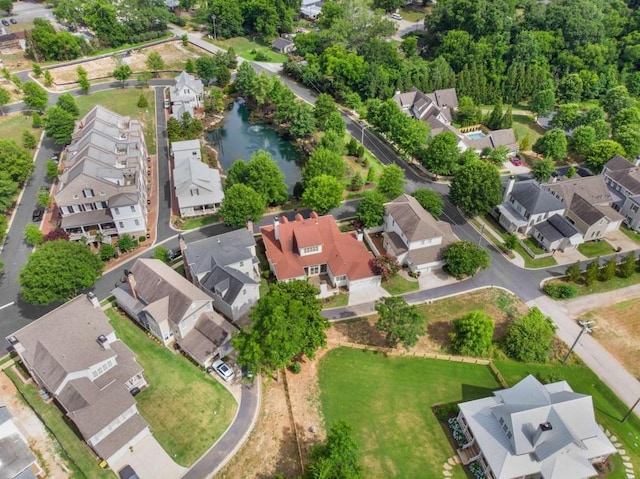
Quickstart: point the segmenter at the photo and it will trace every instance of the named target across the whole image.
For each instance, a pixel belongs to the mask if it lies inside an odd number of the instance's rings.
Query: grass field
[[[544,129],[534,122],[532,116],[521,114],[513,114],[513,124],[512,126],[516,134],[518,141],[521,142],[528,133],[530,142],[530,148],[544,133]]]
[[[188,230],[197,228],[211,224],[219,222],[219,215],[215,214],[211,215],[203,216],[196,218],[192,218],[184,220],[179,227],[180,229],[184,230]]]
[[[89,448],[69,425],[65,416],[53,403],[46,403],[42,400],[34,383],[24,384],[12,370],[8,369],[4,371],[15,385],[26,402],[39,416],[63,450],[59,451],[66,464],[70,469],[68,479],[82,479],[86,478],[107,479],[114,478],[113,472],[103,470],[98,466],[99,461]]]
[[[393,277],[387,281],[382,282],[381,286],[388,292],[392,295],[397,295],[419,290],[419,281],[410,281],[398,274]]]
[[[625,234],[625,235],[638,244],[640,244],[640,235],[636,232],[631,230],[625,226],[621,226],[619,230]]]
[[[640,419],[632,414],[625,423],[620,422],[628,409],[602,381],[587,367],[574,365],[570,366],[535,364],[528,364],[496,361],[495,364],[509,385],[512,385],[527,375],[532,374],[541,379],[566,380],[574,391],[591,395],[593,399],[597,422],[611,432],[622,444],[633,465],[636,472],[640,471]],[[622,460],[617,454],[614,458],[616,470],[606,477],[610,479],[621,479],[626,478],[622,464]]]
[[[339,293],[329,298],[322,299],[322,308],[325,309],[343,307],[348,305],[349,295],[348,293]]]
[[[592,241],[584,243],[578,245],[578,251],[585,256],[589,258],[593,258],[597,257],[611,254],[615,253],[614,248],[607,242],[603,240],[598,242]]]
[[[319,364],[319,382],[321,393],[321,404],[327,427],[344,418],[352,426],[364,470],[364,477],[405,478],[429,478],[442,477],[443,464],[456,453],[444,426],[434,415],[431,408],[437,404],[474,399],[490,395],[499,385],[488,367],[414,358],[386,357],[382,354],[342,348],[329,351]],[[468,477],[459,464],[451,470],[453,479]]]
[[[156,147],[155,98],[153,89],[127,88],[101,91],[76,97],[76,103],[80,111],[81,118],[96,105],[100,104],[121,115],[127,115],[141,120],[143,124],[145,140],[149,154],[156,154]],[[139,108],[137,104],[141,94],[145,95],[149,106],[145,108]]]
[[[588,294],[602,293],[619,289],[640,283],[640,273],[634,273],[630,278],[623,278],[616,276],[608,281],[604,282],[597,280],[588,286],[582,283],[573,283],[560,279],[549,281],[553,284],[570,284],[576,286],[577,290],[577,296],[590,295]]]
[[[13,113],[6,116],[0,116],[0,138],[5,139],[10,139],[15,141],[20,145],[22,145],[22,135],[24,130],[28,130],[38,138],[41,136],[42,130],[32,128],[32,118],[22,113]]]
[[[255,58],[257,52],[263,53],[268,59],[263,61],[281,63],[287,61],[287,56],[279,53],[272,50],[270,45],[266,44],[256,37],[251,38],[243,37],[238,37],[225,40],[218,40],[211,43],[226,49],[232,47],[237,55],[247,60],[256,61]],[[256,53],[251,53],[255,50]]]
[[[130,320],[122,316],[113,309],[108,309],[106,313],[118,337],[124,341],[137,355],[137,360],[143,367],[149,386],[136,397],[139,410],[152,427],[154,436],[171,457],[180,465],[189,466],[207,450],[223,433],[233,418],[235,412],[236,404],[230,393],[210,375],[204,372],[183,357],[158,344],[150,338]]]

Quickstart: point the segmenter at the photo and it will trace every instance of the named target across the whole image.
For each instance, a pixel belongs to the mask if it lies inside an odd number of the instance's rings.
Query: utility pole
[[[565,364],[581,337],[585,332],[590,333],[597,326],[591,326],[595,324],[595,321],[579,321],[580,327],[581,325],[581,330],[573,344],[568,352],[564,358],[561,364]]]
[[[485,228],[485,223],[482,223],[480,233],[478,240],[478,242],[477,246],[479,247],[482,239]]]
[[[214,41],[217,41],[216,26],[216,18],[217,18],[215,14],[212,14],[211,17],[213,24]]]
[[[621,422],[625,422],[631,414],[635,408],[640,402],[640,398],[638,398],[631,408],[630,408],[622,419]]]

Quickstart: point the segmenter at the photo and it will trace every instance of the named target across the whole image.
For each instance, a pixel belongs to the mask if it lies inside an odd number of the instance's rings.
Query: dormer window
[[[308,254],[316,253],[320,251],[320,246],[318,245],[313,245],[315,246],[311,246],[303,248],[302,253],[303,254],[305,255]]]
[[[92,189],[88,188],[84,189],[83,190],[83,194],[85,198],[89,198],[94,196],[94,193]]]

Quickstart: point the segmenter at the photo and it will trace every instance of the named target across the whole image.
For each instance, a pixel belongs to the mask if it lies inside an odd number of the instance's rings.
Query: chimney
[[[545,422],[540,424],[538,428],[535,432],[533,437],[532,444],[534,448],[541,444],[551,435],[553,428],[550,422]]]
[[[640,157],[636,157],[633,162],[634,166],[640,166]]]
[[[507,201],[510,194],[514,186],[515,182],[515,176],[512,175],[509,177],[509,181],[505,190],[503,201]]]
[[[182,257],[184,257],[184,253],[187,248],[187,246],[183,236],[181,232],[178,236],[179,243],[179,247]]]
[[[103,349],[111,349],[107,338],[105,335],[102,334],[97,337],[97,341]]]
[[[363,241],[363,239],[364,233],[362,229],[357,229],[356,232],[356,239],[361,242]]]
[[[250,219],[252,218],[247,217],[246,226],[249,232],[253,235],[254,233],[254,228],[253,221]]]
[[[280,237],[279,232],[279,227],[280,223],[279,218],[278,216],[275,216],[273,220],[274,226],[274,231],[275,239],[279,241]]]
[[[136,286],[136,281],[134,276],[133,273],[129,272],[128,273],[126,277],[127,282],[131,290],[131,293],[134,299],[137,299]]]
[[[97,298],[93,292],[89,292],[87,295],[87,297],[93,306],[95,308],[99,308],[100,306],[99,302]]]

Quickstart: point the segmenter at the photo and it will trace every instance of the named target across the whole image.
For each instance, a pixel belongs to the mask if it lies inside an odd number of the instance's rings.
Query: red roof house
[[[279,282],[326,274],[334,287],[343,286],[350,290],[380,284],[380,277],[375,274],[370,266],[370,260],[374,258],[362,242],[362,233],[358,232],[342,233],[332,216],[319,216],[313,211],[308,219],[304,219],[301,214],[297,214],[293,222],[284,217],[275,220],[273,225],[261,227],[262,235],[270,268]]]

